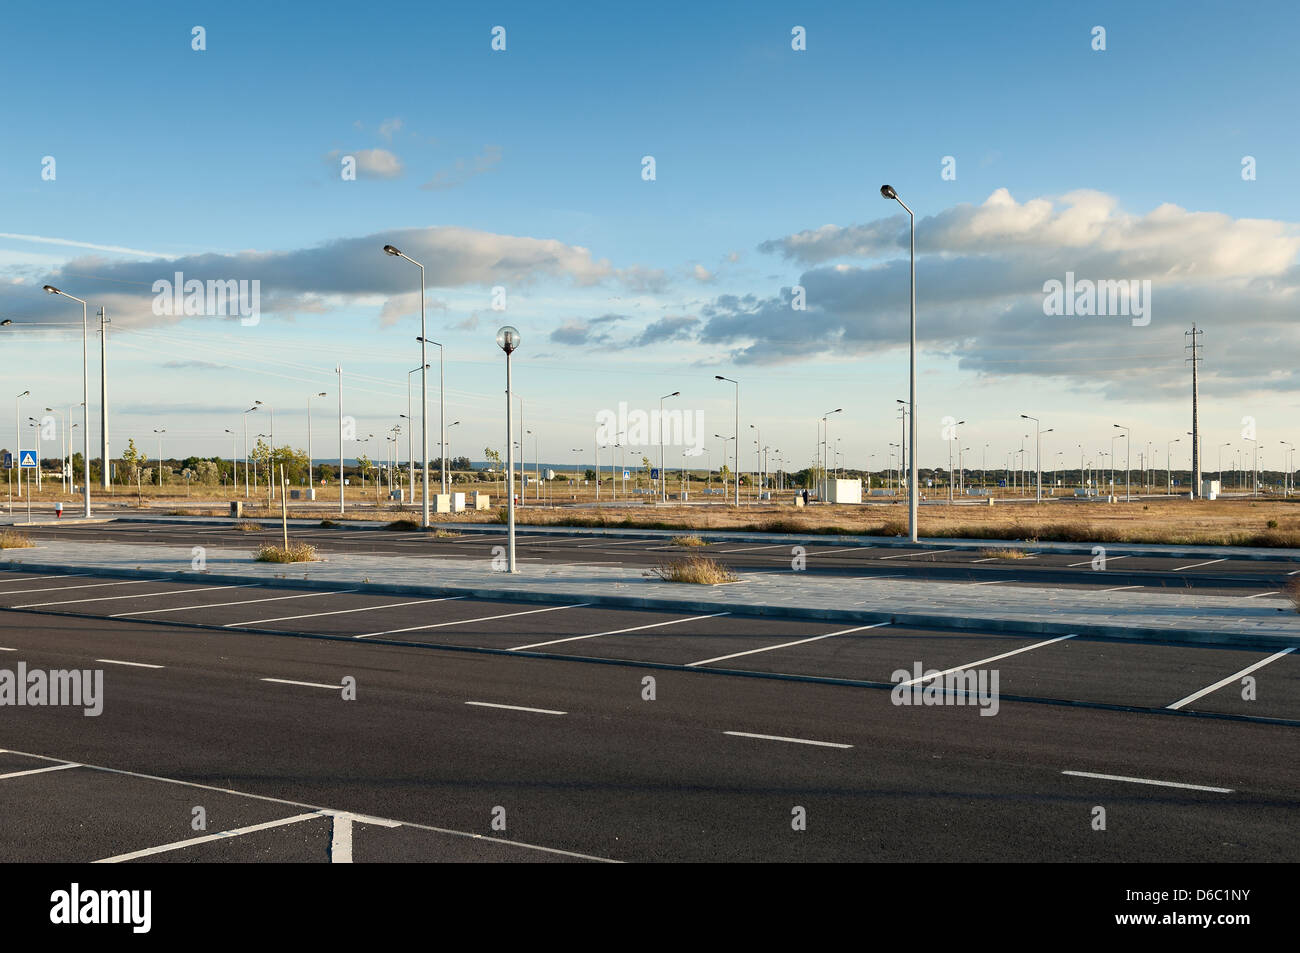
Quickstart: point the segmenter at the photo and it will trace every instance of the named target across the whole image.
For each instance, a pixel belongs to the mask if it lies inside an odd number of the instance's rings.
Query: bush
[[[682,559],[673,560],[663,563],[650,570],[650,574],[663,581],[712,585],[738,581],[736,574],[713,558],[700,555],[693,555]]]
[[[260,523],[245,520],[234,523],[232,528],[236,531],[241,532],[259,532],[265,529]]]
[[[414,520],[408,519],[399,519],[386,524],[385,529],[392,531],[415,531],[421,528],[419,523]]]
[[[267,545],[260,548],[255,557],[257,561],[280,563],[288,563],[308,561],[316,561],[316,551],[314,547],[308,544],[291,542],[287,549],[283,547],[274,545]]]
[[[672,543],[678,546],[685,547],[702,547],[708,545],[702,538],[696,535],[685,535],[681,536],[676,536],[671,539]]]
[[[12,530],[2,530],[0,533],[0,549],[17,548],[28,548],[36,545],[26,535]]]

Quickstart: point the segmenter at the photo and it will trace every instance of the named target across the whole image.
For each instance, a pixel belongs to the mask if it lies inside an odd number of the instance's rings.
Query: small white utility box
[[[849,480],[837,479],[828,481],[827,486],[827,502],[834,503],[862,503],[862,480]]]

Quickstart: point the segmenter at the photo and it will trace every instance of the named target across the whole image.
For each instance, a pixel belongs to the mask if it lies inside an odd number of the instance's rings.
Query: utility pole
[[[101,306],[99,310],[101,347],[101,485],[105,490],[110,488],[108,429],[107,423],[108,417],[106,363],[107,324],[110,323],[106,317],[106,309]]]
[[[1197,330],[1194,323],[1192,329],[1184,334],[1190,337],[1191,343],[1185,347],[1191,349],[1192,355],[1189,359],[1192,366],[1192,478],[1189,499],[1196,500],[1201,492],[1201,445],[1199,433],[1199,406],[1198,364],[1201,359],[1198,353],[1199,337],[1205,332]]]

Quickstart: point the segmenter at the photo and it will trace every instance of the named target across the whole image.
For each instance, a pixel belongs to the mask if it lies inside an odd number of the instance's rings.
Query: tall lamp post
[[[917,542],[917,519],[918,513],[916,445],[917,429],[916,384],[916,292],[915,269],[915,217],[912,211],[898,196],[894,188],[887,184],[880,187],[880,194],[887,200],[895,200],[908,213],[910,222],[910,276],[911,280],[910,309],[910,347],[909,404],[911,413],[909,469],[909,533],[911,542]]]
[[[422,464],[423,470],[422,527],[426,529],[430,526],[428,455],[427,390],[428,381],[425,333],[426,329],[425,284],[425,266],[406,255],[392,245],[383,245],[383,250],[387,255],[403,258],[420,268],[421,344],[422,404]]]
[[[154,429],[153,433],[158,435],[158,485],[161,491],[162,483],[162,434],[166,433],[165,429]]]
[[[1167,442],[1167,495],[1172,496],[1172,443],[1180,442],[1181,438],[1175,438]]]
[[[1114,427],[1125,431],[1126,445],[1126,455],[1125,459],[1126,467],[1126,501],[1131,501],[1131,428],[1115,423]]]
[[[440,455],[442,459],[440,468],[441,484],[441,492],[446,495],[448,480],[448,466],[446,462],[446,433],[447,425],[445,421],[445,348],[443,344],[432,340],[425,339],[422,334],[419,339],[423,343],[431,344],[439,348],[440,354],[440,409],[439,413],[440,429]]]
[[[408,438],[408,454],[410,498],[414,502],[415,476],[415,466],[412,445],[414,424],[411,418],[412,410],[411,385],[411,375],[417,372],[421,372],[429,370],[429,364],[408,371],[408,411],[406,418],[410,425],[407,430]],[[443,493],[446,489],[444,484]]]
[[[735,445],[733,458],[735,465],[734,479],[735,483],[735,505],[740,506],[740,486],[739,455],[738,394],[738,381],[719,375],[715,375],[715,379],[726,382],[731,382],[735,387],[735,419],[734,423],[735,429]]]
[[[665,399],[674,398],[680,395],[679,391],[660,397],[659,402],[659,420],[658,424],[659,434],[659,439],[661,454],[659,473],[660,479],[660,491],[661,502],[667,502],[666,487],[666,479],[664,445],[664,436],[663,403]]]
[[[829,439],[829,417],[842,412],[844,408],[838,408],[829,411],[822,415],[819,421],[818,446],[817,444],[819,478],[820,484],[818,490],[819,499],[824,501],[828,493],[828,487],[826,475],[827,454],[824,448]]]
[[[515,542],[515,513],[512,426],[512,405],[511,355],[520,346],[521,338],[517,329],[511,326],[504,326],[497,331],[496,342],[506,355],[507,452],[508,540],[508,572],[516,573]]]
[[[313,483],[311,418],[311,400],[315,398],[322,398],[327,396],[327,392],[319,392],[308,397],[307,404],[307,446],[308,462],[307,485],[309,490],[308,499],[314,500],[314,483]]]
[[[89,487],[90,478],[89,461],[89,428],[88,415],[89,411],[88,396],[88,321],[86,301],[63,291],[51,285],[44,285],[44,289],[48,294],[64,296],[81,303],[83,312],[83,419],[82,423],[83,435],[83,485],[84,517],[89,518],[91,514],[90,492]],[[106,459],[103,466],[107,466]]]

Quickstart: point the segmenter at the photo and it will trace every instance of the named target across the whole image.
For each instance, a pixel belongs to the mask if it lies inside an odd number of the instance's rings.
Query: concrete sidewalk
[[[420,596],[462,595],[553,604],[568,603],[805,618],[864,623],[889,621],[910,626],[1032,634],[1075,634],[1128,639],[1246,645],[1262,648],[1300,646],[1300,618],[1288,600],[1147,592],[977,586],[968,584],[878,578],[848,579],[787,570],[741,574],[741,582],[713,587],[667,583],[646,577],[643,570],[603,566],[521,564],[514,575],[494,571],[490,559],[329,554],[319,562],[286,565],[254,562],[251,549],[206,549],[204,571],[192,570],[193,551],[187,547],[46,540],[31,548],[0,551],[0,568],[43,572],[76,571],[123,577],[174,576],[179,579],[218,583],[261,583],[325,589],[358,588],[367,591]]]

